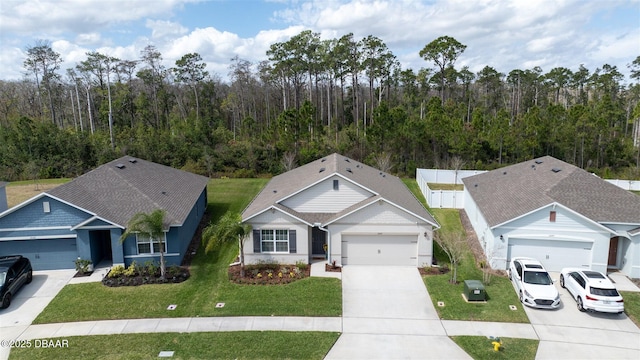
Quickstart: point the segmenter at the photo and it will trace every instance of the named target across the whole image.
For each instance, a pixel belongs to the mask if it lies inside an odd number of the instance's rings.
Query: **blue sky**
[[[61,73],[85,59],[87,51],[95,51],[122,59],[135,60],[146,45],[154,45],[162,54],[165,66],[170,67],[184,54],[197,51],[206,62],[208,71],[226,80],[230,59],[236,56],[256,64],[267,59],[265,54],[271,44],[284,41],[306,29],[320,33],[323,39],[336,38],[351,32],[357,40],[372,34],[383,40],[405,68],[435,67],[419,57],[418,53],[426,44],[442,35],[452,36],[468,47],[455,64],[457,69],[467,65],[474,73],[488,65],[505,74],[515,69],[530,69],[539,65],[545,73],[557,66],[563,66],[575,71],[582,64],[592,71],[605,64],[615,65],[625,76],[629,73],[627,65],[640,55],[640,0],[339,0],[40,0],[1,0],[0,5],[0,79],[15,80],[24,77],[23,61],[26,57],[25,49],[40,40],[48,40],[63,59]]]

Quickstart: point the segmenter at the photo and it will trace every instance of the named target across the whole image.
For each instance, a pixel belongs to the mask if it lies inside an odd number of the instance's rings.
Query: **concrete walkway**
[[[586,327],[568,329],[552,328],[534,315],[531,324],[440,320],[416,268],[400,267],[378,272],[372,267],[345,267],[343,272],[325,272],[322,262],[312,264],[311,275],[341,278],[343,282],[343,317],[208,317],[133,319],[77,322],[35,325],[21,324],[15,327],[2,325],[0,334],[3,340],[19,339],[24,340],[112,334],[168,332],[259,331],[321,331],[340,332],[341,336],[327,355],[325,359],[441,359],[467,359],[471,358],[448,337],[457,335],[490,336],[535,339],[541,340],[536,359],[552,359],[563,353],[563,358],[620,359],[640,359],[640,330],[633,328],[594,329]],[[579,336],[560,336],[559,331],[583,331],[586,337],[594,331],[604,331],[602,340],[592,345],[579,341]],[[616,279],[616,286],[623,285],[627,291],[640,291],[638,287],[623,276]],[[550,312],[541,312],[531,309],[538,317],[555,316]],[[93,281],[100,281],[103,275],[100,271],[96,271]],[[610,347],[606,344],[621,341],[627,345]],[[85,282],[87,278],[73,278],[67,282]],[[0,359],[8,358],[8,351],[1,351]],[[571,356],[566,350],[569,343],[571,350]]]

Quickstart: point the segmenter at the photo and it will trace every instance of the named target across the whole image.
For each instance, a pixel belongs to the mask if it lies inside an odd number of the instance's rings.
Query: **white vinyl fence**
[[[460,190],[434,190],[429,188],[428,183],[437,184],[462,184],[462,179],[466,177],[475,175],[487,172],[480,170],[461,170],[423,169],[417,169],[416,174],[416,181],[429,206],[433,208],[453,208],[460,209],[464,208],[464,191]],[[640,181],[608,179],[610,180],[604,180],[623,189],[633,191],[640,191]]]

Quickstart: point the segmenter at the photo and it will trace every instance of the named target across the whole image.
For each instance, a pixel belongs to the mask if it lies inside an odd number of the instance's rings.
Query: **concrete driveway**
[[[343,312],[343,333],[324,359],[470,359],[470,357],[447,336],[416,267],[360,266],[348,265],[342,271]]]
[[[560,308],[555,310],[549,310],[533,309],[525,306],[525,310],[540,340],[536,359],[550,359],[557,358],[561,353],[563,359],[640,359],[640,329],[624,314],[583,313],[578,310],[575,301],[567,290],[561,288],[557,280],[555,284],[559,292],[562,304]],[[559,273],[551,273],[552,279],[559,280]]]
[[[44,309],[49,303],[70,280],[75,274],[76,270],[51,270],[47,271],[33,271],[33,281],[29,284],[24,285],[18,293],[13,297],[12,302],[8,309],[0,309],[0,340],[10,340],[18,338]],[[0,347],[0,359],[8,359],[9,349],[5,347]]]

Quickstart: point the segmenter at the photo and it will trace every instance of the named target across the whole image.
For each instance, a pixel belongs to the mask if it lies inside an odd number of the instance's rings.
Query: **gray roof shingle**
[[[605,181],[575,166],[549,156],[545,156],[463,179],[465,187],[483,214],[488,224],[492,227],[506,222],[552,203],[556,202],[598,223],[617,223],[640,224],[640,197]]]
[[[273,206],[278,208],[313,224],[317,222],[325,224],[337,219],[356,207],[364,206],[381,198],[393,203],[434,225],[439,226],[436,221],[399,178],[335,153],[274,177],[268,183],[243,212],[242,218],[247,219]],[[340,175],[378,195],[369,198],[353,206],[338,213],[299,213],[278,203],[284,199],[324,179],[337,175]]]
[[[167,226],[178,226],[183,224],[192,208],[209,181],[207,177],[202,176],[144,160],[125,156],[105,164],[67,183],[47,191],[48,194],[89,211],[106,220],[119,225],[125,228],[132,216],[141,212],[148,213],[158,209],[165,209]]]

